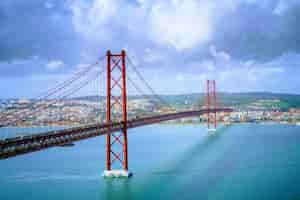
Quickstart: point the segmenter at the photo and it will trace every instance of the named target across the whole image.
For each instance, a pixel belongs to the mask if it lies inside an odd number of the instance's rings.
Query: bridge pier
[[[127,108],[126,81],[126,77],[125,58],[126,54],[124,50],[122,50],[121,54],[113,54],[109,51],[107,51],[107,82],[106,117],[106,123],[109,124],[116,121],[121,121],[122,126],[121,133],[111,132],[109,127],[107,130],[106,137],[106,169],[103,173],[103,177],[130,177],[132,174],[128,170],[128,152],[127,148],[128,144],[127,139]],[[121,110],[121,116],[118,116],[117,112],[113,112]],[[111,169],[114,167],[115,169]]]
[[[128,178],[132,176],[132,173],[127,170],[126,170],[120,169],[122,170],[105,170],[103,173],[103,177],[106,178]]]

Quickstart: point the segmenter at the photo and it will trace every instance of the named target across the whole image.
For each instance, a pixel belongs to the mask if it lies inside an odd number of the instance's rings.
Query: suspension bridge
[[[217,127],[217,113],[227,113],[232,112],[231,108],[222,107],[217,105],[216,84],[215,80],[207,80],[205,102],[203,105],[191,105],[191,108],[180,109],[172,107],[162,96],[158,95],[148,82],[145,79],[139,71],[138,67],[123,50],[120,54],[113,54],[108,50],[106,55],[101,57],[93,64],[85,66],[68,79],[58,84],[31,100],[30,103],[24,102],[19,103],[17,107],[12,107],[1,112],[0,119],[0,125],[2,130],[6,129],[15,130],[21,129],[25,131],[12,136],[10,135],[0,138],[0,159],[5,159],[24,154],[42,150],[53,147],[73,144],[73,142],[102,135],[106,137],[106,169],[103,174],[106,176],[130,176],[128,169],[128,153],[127,130],[133,128],[162,122],[172,120],[191,117],[207,116],[207,125],[209,131],[215,131]],[[89,95],[82,97],[87,91]],[[149,106],[144,109],[144,104]],[[141,104],[141,100],[147,103]]]

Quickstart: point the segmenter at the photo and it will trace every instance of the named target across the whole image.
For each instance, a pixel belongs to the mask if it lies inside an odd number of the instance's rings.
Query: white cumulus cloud
[[[124,0],[93,0],[92,2],[82,1],[75,1],[70,4],[70,8],[72,12],[72,19],[75,30],[89,39],[96,39],[102,36],[109,37],[121,29],[128,32],[125,34],[134,35],[139,34],[141,38],[146,38],[160,45],[174,48],[179,51],[182,50],[192,48],[202,43],[209,41],[212,36],[213,22],[212,16],[214,4],[207,0],[187,0],[183,1],[173,0],[158,1],[154,0],[145,1],[139,0],[137,5],[133,5]]]
[[[165,44],[174,47],[178,50],[182,50],[194,47],[199,44],[206,42],[211,38],[212,30],[212,24],[210,16],[210,4],[205,1],[190,0],[182,1],[162,1],[154,5],[151,10],[149,17],[150,17],[150,25],[151,35],[155,42],[161,44]]]
[[[56,70],[63,67],[64,66],[64,62],[63,62],[60,60],[51,60],[53,61],[49,61],[46,66],[48,68],[46,69],[52,70]]]
[[[216,46],[210,46],[210,53],[213,58],[219,61],[230,61],[231,57],[229,54],[224,51],[217,51],[215,47]]]
[[[98,37],[109,36],[108,30],[109,28],[109,22],[113,22],[113,21],[117,15],[116,13],[118,9],[118,5],[115,0],[95,0],[91,2],[85,1],[75,1],[70,4],[70,8],[72,12],[72,20],[75,30],[83,35],[89,39],[93,39]]]

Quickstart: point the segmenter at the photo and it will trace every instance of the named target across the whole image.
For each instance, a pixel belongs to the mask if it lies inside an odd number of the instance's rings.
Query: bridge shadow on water
[[[210,188],[217,184],[217,182],[231,167],[231,161],[227,162],[222,159],[226,153],[222,139],[230,127],[223,126],[214,134],[206,135],[174,160],[161,167],[162,168],[151,172],[145,177],[141,178],[142,174],[138,174],[131,179],[118,180],[110,179],[106,181],[106,199],[187,199],[200,198],[207,199],[208,192]],[[224,147],[221,148],[217,147],[220,145]],[[211,155],[214,158],[210,158]]]
[[[177,175],[181,173],[194,173],[198,171],[197,169],[188,169],[186,170],[184,166],[199,158],[203,154],[204,154],[212,148],[214,148],[214,146],[222,137],[227,127],[222,127],[215,133],[203,133],[208,135],[203,137],[203,140],[200,140],[195,144],[189,148],[181,155],[168,166],[164,166],[162,167],[169,169],[167,170],[161,170],[153,171],[152,174],[157,175]]]

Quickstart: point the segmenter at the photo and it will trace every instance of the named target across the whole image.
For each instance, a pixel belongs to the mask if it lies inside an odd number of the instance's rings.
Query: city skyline
[[[198,1],[194,0],[180,1],[173,0],[161,1],[124,0],[120,1],[113,0],[67,1],[50,0],[46,1],[4,1],[0,3],[0,47],[1,51],[0,60],[0,87],[2,91],[0,98],[23,97],[28,98],[35,97],[53,84],[64,80],[86,65],[94,62],[110,48],[114,53],[125,49],[148,81],[159,94],[199,93],[204,91],[205,79],[215,79],[223,92],[247,92],[251,91],[300,94],[298,78],[300,74],[299,64],[300,54],[297,20],[300,12],[300,3],[294,0],[266,0],[260,1],[254,0],[210,1],[204,0]]]

